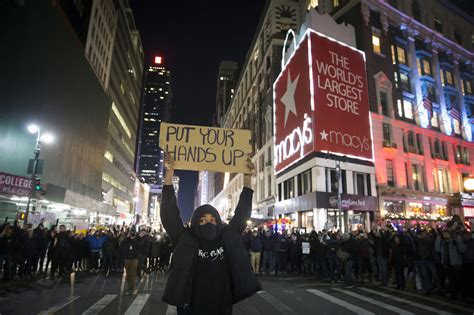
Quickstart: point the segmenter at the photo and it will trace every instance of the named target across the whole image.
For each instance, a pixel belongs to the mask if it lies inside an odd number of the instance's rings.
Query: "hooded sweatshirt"
[[[226,255],[220,233],[221,232],[222,224],[220,217],[216,209],[209,205],[204,205],[197,208],[192,215],[191,226],[192,231],[197,237],[199,241],[199,247],[193,281],[193,295],[191,307],[193,311],[192,314],[230,314],[232,311],[232,297],[229,268]],[[205,225],[199,225],[199,220],[206,214],[212,214],[216,219],[217,225],[209,223]],[[209,239],[212,234],[216,234],[213,239]]]

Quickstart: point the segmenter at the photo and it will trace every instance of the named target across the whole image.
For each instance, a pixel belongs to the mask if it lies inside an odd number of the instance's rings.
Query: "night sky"
[[[165,64],[172,72],[172,122],[201,125],[210,125],[215,108],[216,87],[218,68],[221,60],[235,60],[242,66],[254,35],[265,0],[213,1],[167,1],[146,0],[142,1],[130,1],[137,27],[140,31],[146,59],[154,55],[162,55]],[[193,209],[194,193],[198,177],[198,172],[176,171],[181,180],[180,185],[179,202],[182,214],[185,219],[189,217]]]

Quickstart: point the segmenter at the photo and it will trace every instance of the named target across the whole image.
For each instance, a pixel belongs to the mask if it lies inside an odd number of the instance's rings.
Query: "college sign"
[[[32,179],[28,177],[20,176],[12,174],[0,172],[0,194],[10,195],[23,196],[29,196],[32,190]]]
[[[373,155],[366,72],[365,67],[365,56],[363,52],[309,29],[305,34],[273,85],[274,100],[275,144],[275,167],[277,174],[312,152],[326,152],[360,159],[373,161]]]

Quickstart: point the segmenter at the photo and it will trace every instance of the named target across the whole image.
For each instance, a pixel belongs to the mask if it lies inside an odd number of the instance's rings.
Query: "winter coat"
[[[91,250],[94,251],[100,251],[102,248],[104,243],[108,238],[108,236],[103,236],[97,237],[94,235],[90,235],[85,238],[88,243]]]
[[[162,192],[161,219],[164,227],[169,234],[174,248],[170,275],[162,299],[165,303],[181,307],[187,307],[191,304],[194,274],[194,270],[197,263],[199,241],[190,228],[184,227],[180,216],[173,185],[165,185]],[[228,225],[223,225],[220,234],[228,264],[232,289],[232,301],[236,303],[252,295],[262,288],[252,270],[249,256],[242,239],[242,234],[250,217],[253,191],[248,188],[244,187],[237,205],[234,216]]]
[[[157,239],[153,239],[150,243],[150,248],[149,257],[154,258],[158,258],[160,255],[160,244],[158,240]]]
[[[445,259],[446,253],[445,246],[445,242],[448,242],[449,262],[451,266],[459,266],[463,264],[462,254],[465,254],[466,248],[462,241],[460,236],[458,236],[454,239],[451,239],[447,241],[438,237],[435,242],[435,251],[441,254],[441,262],[444,267],[449,267],[445,265]]]
[[[263,247],[262,242],[259,236],[254,237],[252,236],[250,243],[250,250],[253,252],[261,252],[261,251]]]

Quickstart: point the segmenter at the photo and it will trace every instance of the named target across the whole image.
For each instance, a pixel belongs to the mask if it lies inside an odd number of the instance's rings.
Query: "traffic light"
[[[36,177],[35,180],[35,191],[40,191],[42,190],[41,183],[41,179],[38,177]]]

